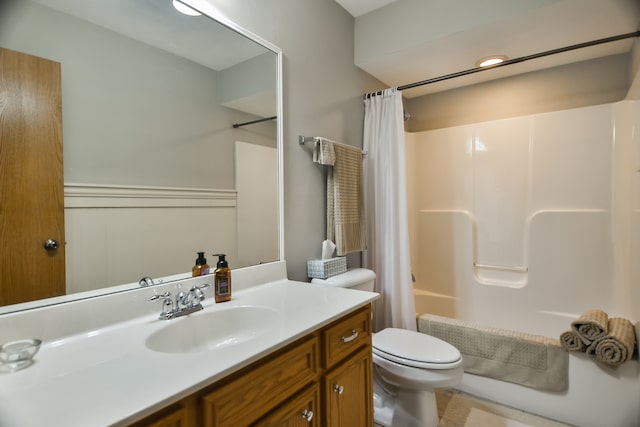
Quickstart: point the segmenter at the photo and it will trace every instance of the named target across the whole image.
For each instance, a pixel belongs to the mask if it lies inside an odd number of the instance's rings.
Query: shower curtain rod
[[[525,56],[506,60],[501,63],[486,67],[478,67],[457,72],[417,82],[403,85],[397,87],[398,90],[405,90],[446,80],[464,76],[475,73],[539,58],[583,48],[640,36],[640,30],[635,32],[627,33],[591,41],[572,45]],[[382,91],[376,91],[365,95],[365,99],[374,96],[382,94]]]
[[[235,128],[242,127],[242,126],[254,124],[262,122],[267,121],[273,120],[277,118],[277,116],[271,116],[273,117],[269,117],[255,120],[247,122],[237,124],[233,124],[232,127]]]

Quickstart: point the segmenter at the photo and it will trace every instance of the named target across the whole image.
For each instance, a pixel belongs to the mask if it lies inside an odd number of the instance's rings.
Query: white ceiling
[[[76,0],[32,0],[42,5],[112,31],[127,37],[187,59],[217,71],[224,70],[270,51],[252,40],[205,16],[188,16],[176,11],[170,0],[120,0],[98,1]],[[275,79],[272,83],[251,94],[243,93],[236,98],[232,98],[221,105],[262,117],[269,117],[275,115],[277,110],[275,89],[276,85]]]
[[[336,0],[341,6],[349,12],[352,16],[357,17],[365,14],[371,11],[382,7],[388,4],[395,2],[397,0]]]
[[[126,36],[138,41],[167,51],[218,71],[232,66],[269,51],[256,43],[205,16],[189,16],[181,14],[174,9],[170,0],[119,0],[97,1],[75,0],[32,0],[38,3]]]
[[[391,87],[417,82],[473,68],[479,58],[500,53],[513,59],[563,47],[635,31],[640,28],[640,1],[634,0],[465,0],[334,0],[355,17],[355,64]],[[503,77],[611,55],[630,52],[637,37],[537,59],[403,91],[404,96],[413,97]]]

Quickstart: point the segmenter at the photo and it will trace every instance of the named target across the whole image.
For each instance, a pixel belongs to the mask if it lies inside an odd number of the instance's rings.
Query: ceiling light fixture
[[[476,62],[476,66],[479,67],[486,67],[498,64],[503,62],[508,59],[508,57],[504,55],[491,55],[493,56],[486,57],[481,59]]]
[[[172,4],[175,9],[180,12],[186,15],[193,16],[197,16],[201,15],[201,13],[182,3],[176,0],[173,0]]]

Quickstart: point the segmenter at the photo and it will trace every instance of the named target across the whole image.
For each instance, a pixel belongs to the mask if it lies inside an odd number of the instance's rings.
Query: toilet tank
[[[356,268],[354,269],[349,269],[347,272],[333,276],[327,279],[319,279],[315,278],[310,283],[318,285],[339,287],[357,289],[367,291],[374,291],[375,272],[371,270],[362,268]]]

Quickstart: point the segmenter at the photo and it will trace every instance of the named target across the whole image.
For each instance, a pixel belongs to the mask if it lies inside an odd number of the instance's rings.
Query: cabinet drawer
[[[322,425],[321,421],[320,404],[320,393],[318,384],[314,384],[291,400],[286,402],[283,406],[275,410],[259,422],[254,425],[254,427],[310,427]]]
[[[288,348],[266,362],[262,362],[256,367],[240,375],[228,383],[219,387],[202,397],[203,417],[205,426],[225,426],[234,427],[251,424],[266,414],[287,398],[294,394],[304,386],[317,378],[318,372],[317,354],[318,350],[318,337],[314,334],[311,338]]]
[[[364,345],[371,343],[371,311],[370,306],[366,306],[350,316],[335,323],[325,328],[322,333],[323,351],[323,368],[329,368],[343,359]]]

